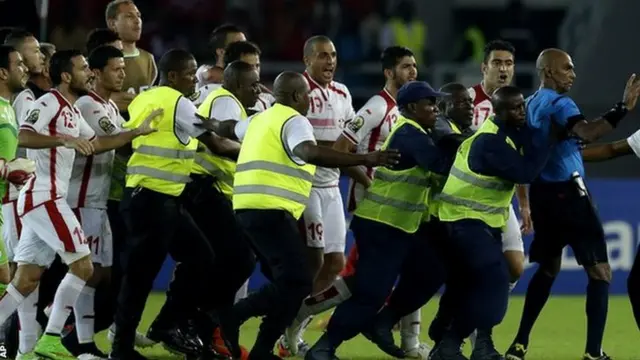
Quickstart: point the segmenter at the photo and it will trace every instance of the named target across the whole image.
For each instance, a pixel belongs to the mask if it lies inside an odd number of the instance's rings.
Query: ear
[[[4,80],[8,79],[9,75],[9,71],[5,68],[0,68],[0,79]]]
[[[299,102],[301,99],[300,100],[300,95],[298,91],[293,91],[292,93],[292,97],[295,103]]]
[[[93,69],[92,72],[95,78],[100,77],[101,73],[101,70],[99,69]]]
[[[171,83],[175,84],[177,75],[176,71],[169,71],[167,74],[167,78]]]
[[[308,68],[311,64],[311,62],[308,56],[304,55],[306,56],[303,56],[303,61],[305,65],[305,67],[307,67]]]
[[[116,32],[115,19],[110,19],[108,20],[107,21],[107,27],[111,30],[115,32]]]
[[[62,72],[61,75],[61,79],[63,83],[70,83],[72,79],[72,75],[70,73],[66,72]]]
[[[387,79],[392,79],[393,77],[393,70],[391,69],[384,69],[383,72],[386,80]]]

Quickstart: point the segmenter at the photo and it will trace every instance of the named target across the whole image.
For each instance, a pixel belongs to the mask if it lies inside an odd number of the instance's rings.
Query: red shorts
[[[341,277],[347,277],[352,276],[355,272],[356,265],[358,257],[358,253],[356,245],[354,244],[350,249],[345,267],[340,274]]]

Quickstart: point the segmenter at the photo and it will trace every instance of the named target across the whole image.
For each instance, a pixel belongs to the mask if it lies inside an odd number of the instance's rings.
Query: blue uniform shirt
[[[549,147],[534,150],[530,130],[526,127],[519,129],[509,128],[500,120],[495,117],[492,121],[500,128],[496,134],[484,133],[477,136],[474,140],[469,151],[469,166],[472,171],[479,174],[501,178],[517,184],[527,184],[536,178],[547,160],[549,153]],[[516,149],[507,143],[507,136],[515,143]]]
[[[568,130],[577,122],[583,120],[584,118],[574,101],[570,98],[550,89],[542,88],[526,99],[527,109],[527,122],[533,133],[533,144],[537,150],[547,146],[552,122]],[[561,182],[571,180],[572,174],[577,171],[584,178],[584,167],[581,152],[581,144],[578,138],[571,137],[558,142],[552,147],[548,162],[543,168],[537,181],[546,182]]]
[[[425,170],[447,175],[452,164],[452,159],[444,155],[428,134],[422,132],[413,126],[408,124],[403,124],[394,134],[388,145],[388,149],[397,149],[401,156],[398,164],[392,167],[393,170],[403,170],[418,166]]]

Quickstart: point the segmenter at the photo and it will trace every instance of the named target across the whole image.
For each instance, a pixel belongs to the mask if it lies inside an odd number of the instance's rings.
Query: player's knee
[[[69,272],[81,279],[85,281],[89,281],[93,275],[94,271],[93,263],[92,263],[90,254],[70,264],[69,265]]]
[[[612,278],[612,274],[610,266],[608,263],[598,263],[598,264],[591,266],[587,268],[587,273],[590,279],[594,280],[598,280],[608,282],[610,282]]]
[[[524,253],[517,251],[506,251],[504,254],[507,261],[508,266],[509,270],[510,280],[512,282],[519,280],[524,271]]]
[[[12,282],[13,286],[24,296],[28,296],[31,292],[35,291],[40,281],[43,269],[37,265],[31,264],[27,264],[23,265],[18,265],[15,276]]]

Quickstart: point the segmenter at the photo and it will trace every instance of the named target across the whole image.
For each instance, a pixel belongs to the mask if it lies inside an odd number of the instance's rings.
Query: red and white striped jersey
[[[100,154],[92,155],[87,157],[80,154],[76,154],[69,185],[67,200],[71,208],[89,208],[106,209],[110,186],[115,150],[111,150]],[[124,121],[121,117],[116,105],[111,99],[107,101],[94,92],[90,92],[89,94],[78,99],[76,105],[80,111],[83,118],[95,132],[97,136],[103,136],[114,135],[121,132]]]
[[[36,98],[32,90],[28,88],[26,88],[15,96],[12,105],[16,114],[16,119],[19,125],[22,125],[27,117],[35,102]],[[5,203],[16,200],[19,194],[19,190],[11,183],[7,182],[8,189],[2,202]],[[26,148],[18,147],[16,154],[16,158],[26,158]]]
[[[490,96],[486,94],[481,84],[478,84],[468,89],[469,94],[472,99],[474,107],[474,111],[473,120],[470,128],[473,130],[477,130],[484,122],[488,118],[494,114],[493,107],[490,100]]]
[[[325,88],[315,81],[305,71],[304,75],[310,86],[311,91],[309,95],[310,99],[310,107],[306,117],[308,118],[314,129],[314,135],[317,141],[336,141],[342,133],[346,122],[354,118],[355,114],[352,103],[352,98],[348,89],[344,84],[333,81]],[[318,167],[315,176],[313,186],[326,187],[337,186],[339,181],[339,170],[335,169]]]
[[[352,120],[347,121],[342,134],[357,146],[357,153],[362,154],[378,150],[381,148],[389,135],[392,127],[399,115],[395,99],[384,89],[369,99]],[[349,195],[348,210],[353,211],[358,203],[364,195],[364,187],[351,179]],[[364,168],[369,178],[373,178],[374,172],[373,168]]]
[[[35,162],[36,166],[35,176],[30,179],[21,190],[18,200],[18,209],[20,216],[44,202],[60,198],[66,198],[71,174],[76,153],[74,149],[63,147],[56,147],[48,149],[27,149],[27,157]],[[33,131],[47,136],[81,138],[93,140],[96,136],[94,131],[83,119],[78,108],[72,104],[58,91],[54,89],[39,98],[20,128],[21,131]]]

